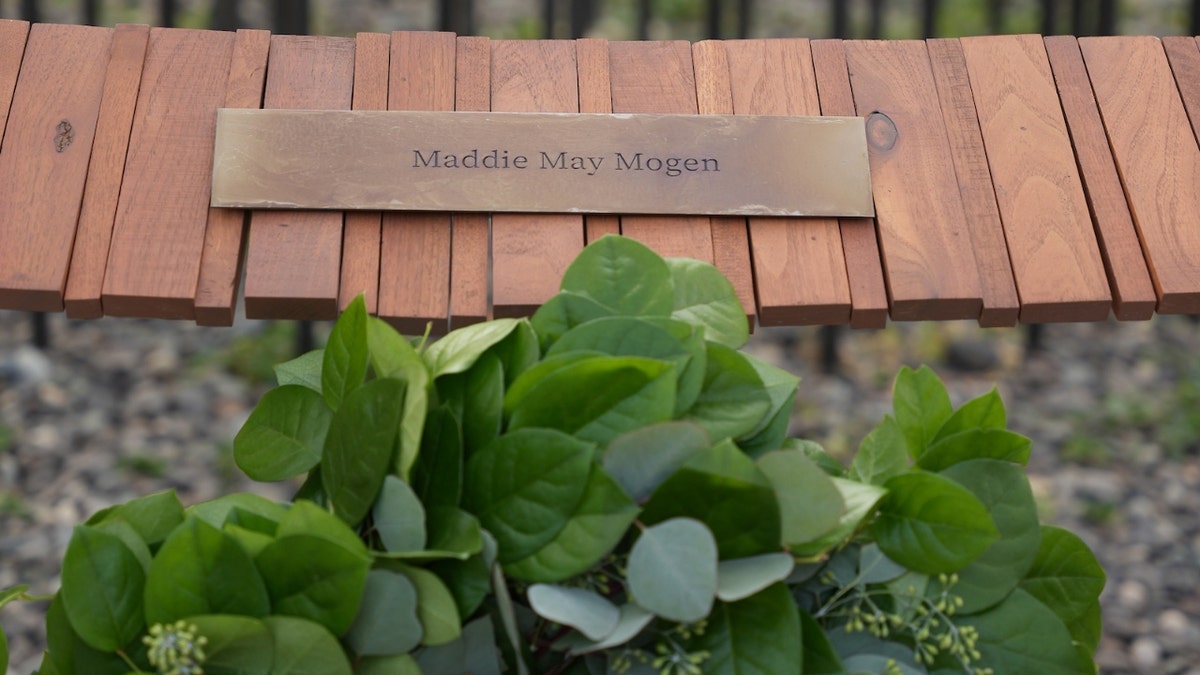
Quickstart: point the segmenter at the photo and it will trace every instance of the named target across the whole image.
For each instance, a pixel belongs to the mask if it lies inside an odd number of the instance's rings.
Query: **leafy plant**
[[[956,408],[933,371],[903,369],[895,379],[894,410],[864,440],[847,468],[812,443],[785,437],[798,378],[737,351],[748,339],[746,319],[730,283],[708,264],[661,258],[637,242],[609,236],[589,246],[566,272],[561,291],[527,320],[500,319],[460,329],[430,344],[405,339],[355,301],[336,324],[325,348],[277,366],[279,387],[265,394],[234,442],[234,459],[250,477],[268,482],[306,476],[293,502],[284,505],[239,493],[184,509],[172,493],[152,495],[100,512],[75,531],[64,560],[63,585],[47,612],[49,647],[41,673],[502,673],[939,673],[1094,673],[1104,575],[1082,540],[1061,529],[1040,525],[1023,465],[1030,454],[1030,440],[1006,430],[1006,410],[995,389]]]

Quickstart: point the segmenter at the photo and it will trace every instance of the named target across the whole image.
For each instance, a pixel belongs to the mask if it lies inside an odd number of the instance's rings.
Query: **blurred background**
[[[791,430],[846,459],[891,406],[890,383],[900,365],[930,364],[945,379],[957,404],[997,386],[1008,405],[1010,426],[1035,440],[1030,471],[1043,519],[1075,530],[1093,547],[1110,577],[1104,596],[1105,636],[1097,658],[1104,673],[1200,674],[1200,325],[1192,317],[1159,317],[1149,322],[1072,324],[982,330],[972,322],[897,324],[875,331],[823,328],[759,329],[748,350],[803,377]],[[271,366],[323,341],[329,325],[241,321],[232,328],[201,328],[182,322],[111,319],[91,321],[0,311],[0,587],[29,582],[36,594],[57,589],[59,561],[73,526],[104,506],[170,487],[188,504],[241,488],[285,498],[292,486],[254,484],[241,477],[232,460],[231,440],[260,395],[274,383]],[[353,35],[357,31],[444,30],[502,38],[597,36],[613,39],[702,39],[710,37],[881,37],[890,39],[1022,32],[1073,34],[1200,34],[1200,0],[100,0],[0,0],[0,18],[107,25],[124,22],[225,29],[251,27],[298,34]],[[0,611],[13,653],[8,675],[28,675],[40,662],[43,605],[21,604]]]

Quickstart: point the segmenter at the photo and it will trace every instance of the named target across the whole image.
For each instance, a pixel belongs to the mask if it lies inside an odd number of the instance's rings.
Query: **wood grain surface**
[[[65,286],[99,110],[113,29],[36,23],[31,29],[12,100],[0,155],[0,303],[9,308],[42,311],[62,311]]]
[[[4,19],[0,21],[0,142],[3,139],[6,123],[26,44],[29,28],[29,22]]]
[[[946,130],[939,108],[931,105],[938,97],[924,41],[848,41],[844,43],[856,109],[867,118],[868,145],[879,234],[893,320],[936,320],[978,318],[982,310],[981,287],[956,179]]]
[[[232,325],[236,308],[244,256],[245,226],[248,216],[245,210],[210,208],[195,299],[196,322],[201,325],[224,326]],[[237,32],[226,87],[224,107],[258,109],[262,103],[270,42],[270,32],[263,30],[242,29]]]
[[[840,230],[836,218],[753,218],[749,218],[749,232],[759,306],[759,319],[763,325],[845,324],[850,318],[851,300]],[[730,41],[726,43],[731,77],[734,113],[758,115],[820,115],[820,110],[809,42],[803,39]]]
[[[1144,320],[1152,317],[1157,302],[1157,298],[1127,202],[1077,41],[1073,36],[1052,36],[1044,39],[1047,52],[1091,211],[1113,299],[1113,314],[1120,320]]]
[[[1160,40],[1151,36],[1120,38],[1081,38],[1079,42],[1105,127],[1159,299],[1158,313],[1200,313],[1200,228],[1196,224],[1200,218],[1200,153]]]
[[[576,215],[495,213],[492,218],[493,292],[493,311],[496,317],[528,315],[555,294],[566,268],[582,248],[584,239],[583,219]],[[578,74],[575,43],[571,41],[518,41],[492,40],[491,110],[507,112],[577,112],[579,104]]]
[[[732,283],[747,317],[749,327],[752,331],[757,323],[758,305],[756,300],[747,219],[739,217],[715,217],[710,219],[714,264]],[[722,41],[710,40],[693,44],[692,51],[696,82],[698,110],[699,114],[713,114],[732,115],[734,111],[728,54]]]
[[[612,113],[610,69],[607,40],[598,38],[582,38],[575,42],[580,102],[580,113]],[[586,215],[584,219],[585,227],[585,240],[589,243],[607,234],[620,234],[620,220],[618,216],[608,215]]]
[[[452,219],[449,329],[453,329],[487,320],[489,316],[488,291],[490,282],[489,255],[490,220],[487,213],[454,213]],[[458,37],[455,70],[455,110],[468,111],[489,111],[491,103],[491,53],[490,40],[485,37]]]
[[[957,179],[981,281],[982,309],[979,321],[983,327],[1013,326],[1017,321],[1020,307],[999,210],[997,203],[965,58],[960,41],[956,39],[937,39],[927,41],[941,109],[946,124]]]
[[[71,318],[97,318],[103,315],[102,296],[104,278],[135,107],[149,35],[149,26],[128,24],[117,26],[114,32],[83,199],[76,232],[64,300],[66,313]]]

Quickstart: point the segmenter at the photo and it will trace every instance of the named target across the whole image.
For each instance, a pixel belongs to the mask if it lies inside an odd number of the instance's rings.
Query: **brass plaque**
[[[255,110],[220,109],[217,122],[212,202],[213,207],[518,212],[805,216],[874,216],[863,118],[849,117],[554,114],[528,113]]]

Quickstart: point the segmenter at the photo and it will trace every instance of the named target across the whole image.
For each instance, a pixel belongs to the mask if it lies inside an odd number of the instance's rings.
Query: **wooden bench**
[[[1195,38],[1011,36],[917,41],[770,40],[685,42],[511,41],[437,33],[360,34],[355,38],[276,36],[257,30],[224,32],[123,25],[111,28],[0,22],[0,308],[66,312],[70,317],[147,316],[229,324],[243,285],[246,314],[253,318],[330,319],[354,296],[365,291],[372,311],[413,333],[432,321],[437,332],[488,318],[526,314],[552,294],[566,265],[588,241],[611,231],[638,238],[663,254],[712,261],[734,282],[751,321],[763,325],[842,324],[873,328],[892,320],[976,319],[985,327],[1027,322],[1147,319],[1157,313],[1200,313],[1200,49]],[[249,213],[208,207],[216,108],[275,108],[826,115],[862,115],[867,122],[876,219],[832,219],[259,211]]]

